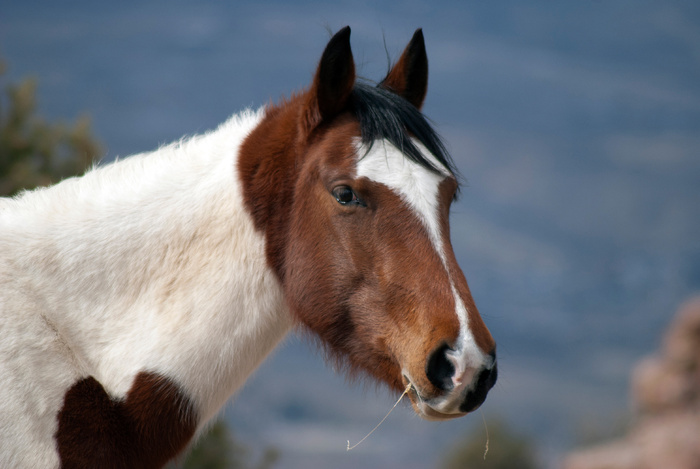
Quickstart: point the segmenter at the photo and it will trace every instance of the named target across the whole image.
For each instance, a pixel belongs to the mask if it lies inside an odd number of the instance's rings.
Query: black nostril
[[[426,365],[426,374],[429,381],[439,389],[443,391],[451,389],[453,388],[452,378],[455,372],[454,365],[447,359],[447,353],[450,349],[446,343],[434,350],[430,356]]]
[[[494,362],[492,367],[487,369],[482,370],[478,377],[477,382],[473,390],[469,391],[465,399],[460,406],[460,411],[465,412],[470,412],[477,409],[485,400],[489,391],[494,385],[498,376],[497,364]]]

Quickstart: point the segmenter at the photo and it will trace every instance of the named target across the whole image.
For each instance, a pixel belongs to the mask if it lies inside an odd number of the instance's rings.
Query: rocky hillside
[[[622,439],[572,453],[564,462],[564,469],[700,469],[700,298],[696,298],[683,306],[677,314],[664,337],[659,355],[642,360],[634,370],[632,380],[632,396],[636,417],[633,426]]]

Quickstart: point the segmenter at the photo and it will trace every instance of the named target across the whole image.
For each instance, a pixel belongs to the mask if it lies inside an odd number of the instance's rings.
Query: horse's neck
[[[238,166],[242,179],[243,202],[251,215],[256,228],[265,233],[267,244],[267,258],[270,265],[281,280],[285,282],[285,258],[289,244],[288,236],[291,213],[288,205],[294,197],[295,187],[298,183],[299,156],[301,137],[304,133],[300,126],[303,119],[302,112],[305,95],[297,95],[290,100],[269,108],[267,115],[250,134],[240,151],[241,157]]]
[[[243,205],[236,163],[241,142],[260,119],[259,113],[230,119],[215,132],[89,172],[85,177],[66,181],[52,188],[27,194],[17,202],[22,208],[0,215],[13,232],[9,238],[16,255],[11,262],[33,292],[32,300],[67,342],[83,374],[95,376],[115,396],[127,391],[135,374],[144,370],[159,372],[175,380],[198,403],[204,418],[216,410],[288,331],[290,323],[279,282],[266,263],[264,238],[256,229]]]

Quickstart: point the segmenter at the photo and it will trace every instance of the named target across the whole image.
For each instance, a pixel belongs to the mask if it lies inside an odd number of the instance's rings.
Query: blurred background
[[[313,468],[442,467],[462,448],[482,457],[490,429],[487,462],[513,449],[522,463],[511,467],[557,467],[570,449],[623,432],[632,417],[628,396],[630,372],[637,360],[655,350],[677,307],[700,290],[700,3],[687,1],[489,2],[419,0],[402,2],[252,1],[75,1],[23,0],[0,4],[0,59],[4,64],[2,113],[6,126],[13,106],[25,106],[25,118],[36,125],[56,122],[80,155],[93,154],[105,162],[214,128],[243,107],[258,107],[307,86],[330,33],[350,24],[353,50],[360,75],[379,81],[419,26],[423,28],[430,64],[429,90],[424,111],[444,137],[466,183],[452,214],[452,242],[482,316],[499,344],[499,381],[479,413],[443,424],[421,421],[404,402],[360,447],[346,453],[347,439],[353,445],[379,422],[396,398],[372,385],[350,384],[325,364],[313,346],[294,334],[254,375],[222,414],[224,441],[233,438],[241,467]]]

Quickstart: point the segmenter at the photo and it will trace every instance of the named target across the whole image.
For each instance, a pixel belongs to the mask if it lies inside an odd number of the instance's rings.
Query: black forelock
[[[384,88],[361,82],[356,82],[352,95],[353,110],[360,123],[360,127],[362,143],[370,148],[376,140],[386,139],[397,148],[410,160],[433,172],[442,173],[430,160],[426,159],[410,138],[413,137],[428,149],[435,159],[455,176],[457,172],[454,163],[437,132],[433,129],[425,117],[416,107],[400,96]]]

